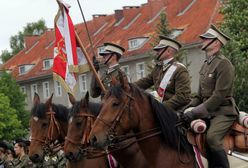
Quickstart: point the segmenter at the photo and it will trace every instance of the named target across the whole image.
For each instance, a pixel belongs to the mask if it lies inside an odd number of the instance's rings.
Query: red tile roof
[[[94,50],[97,54],[97,47],[101,46],[105,42],[111,42],[118,43],[128,50],[128,39],[139,37],[150,37],[155,34],[156,25],[159,21],[159,17],[157,17],[160,11],[166,12],[170,30],[171,29],[184,29],[183,32],[177,39],[184,44],[190,44],[199,42],[199,35],[205,31],[211,23],[219,23],[223,18],[219,11],[221,4],[219,0],[171,0],[147,0],[149,2],[138,7],[125,7],[121,10],[116,10],[114,15],[94,15],[93,20],[87,21],[89,32],[94,45]],[[25,38],[26,44],[26,48],[21,51],[6,63],[4,64],[4,68],[7,69],[12,70],[12,75],[19,81],[26,80],[40,76],[51,74],[53,70],[43,70],[43,60],[49,58],[53,58],[53,53],[54,41],[55,39],[53,30],[49,30],[39,36],[33,36]],[[84,45],[90,56],[92,56],[92,54],[84,23],[75,25],[75,28]],[[129,57],[133,55],[145,53],[151,49],[150,43],[154,40],[152,38],[142,46],[142,47],[136,50],[127,51],[124,56]],[[27,73],[23,75],[19,75],[19,66],[26,64],[34,64],[34,67]]]

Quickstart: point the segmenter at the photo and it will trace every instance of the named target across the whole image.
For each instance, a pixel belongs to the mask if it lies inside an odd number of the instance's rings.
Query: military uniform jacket
[[[102,75],[101,80],[106,90],[108,90],[112,84],[111,85],[112,79],[112,77],[115,77],[118,82],[119,80],[119,73],[120,73],[125,77],[123,78],[127,78],[124,72],[120,69],[120,65],[117,65],[119,66],[115,66],[113,69],[109,69],[105,70],[103,74]],[[90,93],[93,98],[95,98],[101,95],[102,92],[101,89],[98,84],[96,80],[95,76],[92,76],[91,87]]]
[[[234,76],[234,68],[229,60],[223,55],[218,54],[205,61],[200,71],[200,76],[198,93],[195,97],[190,104],[192,106],[196,106],[203,103],[211,116],[222,115],[236,115],[238,114],[235,102],[233,98],[233,91],[232,91]]]
[[[179,63],[174,60],[171,60],[167,65],[163,65],[159,63],[157,63],[151,73],[147,76],[135,82],[135,84],[139,87],[143,89],[147,89],[152,86],[154,85],[156,91],[157,91],[164,76],[167,71],[172,64],[177,65],[177,67],[175,71],[171,77],[166,89],[164,95],[163,103],[168,107],[175,110],[179,110],[181,109],[190,102],[190,96],[191,92],[190,83],[190,79],[189,74],[185,66],[180,63]]]
[[[25,154],[22,158],[14,159],[13,164],[15,165],[12,167],[19,168],[33,168],[34,166],[34,165],[30,159],[29,159],[28,155]]]

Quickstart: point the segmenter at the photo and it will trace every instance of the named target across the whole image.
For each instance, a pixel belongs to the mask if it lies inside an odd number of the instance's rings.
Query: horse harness
[[[121,147],[115,150],[119,150],[125,148],[126,148],[137,142],[142,141],[144,140],[158,135],[162,133],[161,132],[159,128],[154,128],[144,131],[136,133],[129,133],[125,135],[117,135],[116,131],[115,130],[118,125],[120,122],[120,120],[124,113],[127,112],[131,113],[131,103],[134,99],[135,98],[131,95],[125,92],[124,92],[127,97],[128,97],[128,101],[126,101],[126,102],[116,116],[114,120],[111,125],[107,123],[107,121],[100,117],[100,115],[97,116],[97,119],[109,128],[107,132],[108,132],[107,138],[111,143],[111,145],[109,147],[115,148],[114,147],[118,146],[118,144],[126,140],[136,137],[136,140],[127,144],[125,144]],[[110,151],[113,152],[113,150]],[[139,136],[143,136],[143,137],[142,137]],[[144,136],[142,135],[146,135]]]
[[[55,113],[50,106],[48,113],[47,111],[46,114],[46,115],[50,116],[50,120],[48,129],[47,136],[44,137],[44,139],[37,138],[32,136],[31,139],[31,141],[37,141],[44,145],[43,148],[46,150],[48,150],[49,146],[49,144],[53,142],[54,141],[56,140],[53,137],[55,130],[57,130],[58,134],[59,135],[63,134],[62,133],[59,122],[57,121],[55,117]]]

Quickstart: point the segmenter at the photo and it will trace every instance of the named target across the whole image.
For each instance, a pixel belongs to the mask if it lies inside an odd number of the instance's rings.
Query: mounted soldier
[[[147,89],[154,85],[157,92],[160,100],[165,106],[170,108],[176,111],[181,110],[186,105],[190,102],[190,95],[191,91],[190,86],[190,79],[189,74],[187,68],[183,64],[176,61],[175,56],[181,47],[180,43],[174,40],[164,36],[160,36],[160,41],[158,45],[153,48],[157,53],[157,59],[158,61],[150,74],[143,78],[142,78],[135,82],[137,86],[143,89]]]
[[[209,168],[214,168],[218,167],[227,168],[229,167],[227,156],[223,148],[223,139],[237,118],[238,112],[233,96],[234,67],[231,63],[225,56],[220,54],[220,50],[231,39],[213,25],[206,32],[200,36],[203,41],[201,49],[206,52],[206,59],[204,62],[200,71],[199,87],[198,92],[194,99],[190,102],[189,106],[194,107],[190,112],[184,113],[182,120],[189,122],[195,119],[200,118],[209,118],[209,127],[206,134],[207,148],[207,157],[209,164]]]
[[[115,77],[118,81],[119,77],[119,72],[120,72],[124,75],[125,75],[123,71],[120,68],[119,61],[125,50],[124,48],[116,44],[112,43],[104,43],[105,48],[104,51],[100,52],[99,55],[103,57],[104,61],[104,64],[107,65],[107,69],[104,72],[101,77],[102,82],[106,89],[108,89],[111,85],[112,77]],[[93,75],[92,78],[91,85],[91,89],[90,93],[93,98],[95,98],[101,95],[102,94],[102,90],[101,89],[96,81],[96,79]],[[95,60],[94,63],[95,68],[98,72],[99,68],[99,62]]]

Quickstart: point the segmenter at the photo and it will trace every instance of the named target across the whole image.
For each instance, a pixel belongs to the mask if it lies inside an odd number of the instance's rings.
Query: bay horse
[[[80,100],[82,101],[77,102],[72,94],[68,93],[70,102],[71,102],[72,106],[69,115],[68,132],[65,141],[64,149],[66,158],[67,158],[71,163],[80,161],[81,162],[80,167],[105,168],[109,167],[108,166],[107,158],[105,157],[100,157],[92,159],[87,159],[87,157],[81,153],[81,146],[82,144],[87,145],[87,143],[84,139],[83,143],[81,143],[82,137],[86,138],[90,131],[93,121],[94,117],[95,119],[96,111],[99,111],[99,104],[93,103],[88,104],[89,98],[89,96],[88,91],[85,96],[85,99]],[[81,113],[80,109],[83,108],[88,109],[89,107],[93,108],[90,113],[86,112],[89,110],[84,110],[86,111]],[[72,166],[73,168],[77,166]]]
[[[62,105],[58,104],[53,104],[52,101],[53,94],[45,103],[41,103],[40,100],[39,96],[36,92],[33,99],[33,106],[31,112],[30,124],[31,132],[31,142],[29,150],[29,155],[30,159],[34,162],[39,162],[43,161],[45,154],[44,150],[48,148],[50,144],[56,140],[60,143],[64,142],[65,135],[66,137],[68,124],[67,125],[69,111],[68,108]]]
[[[158,101],[154,99],[154,97],[140,89],[133,84],[129,84],[127,80],[123,78],[120,73],[120,84],[112,86],[108,92],[105,95],[102,102],[102,106],[99,114],[94,124],[90,134],[90,143],[99,148],[105,148],[106,145],[113,143],[113,139],[129,138],[126,134],[132,130],[135,134],[139,145],[150,166],[156,168],[166,167],[171,168],[190,168],[195,167],[195,163],[194,154],[191,146],[184,137],[182,137],[176,127],[177,117],[176,113],[171,111]]]
[[[79,159],[83,156],[80,156],[80,144],[86,147],[88,143],[88,137],[92,127],[93,123],[98,115],[100,111],[101,107],[101,103],[95,103],[89,101],[89,96],[88,91],[80,101],[76,101],[73,95],[69,94],[69,99],[72,105],[73,105],[70,112],[69,117],[70,115],[69,123],[68,132],[65,143],[65,152],[67,157],[72,159]],[[129,148],[118,148],[114,150],[115,151],[110,153],[113,155],[123,168],[148,168],[147,163],[137,144],[138,143],[133,143],[135,138],[130,141],[126,142],[126,143]]]

